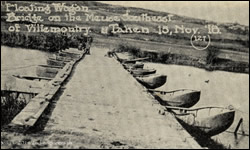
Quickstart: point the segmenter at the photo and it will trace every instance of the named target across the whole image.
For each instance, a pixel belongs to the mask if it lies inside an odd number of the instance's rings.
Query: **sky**
[[[136,7],[154,10],[159,11],[167,12],[175,14],[184,16],[191,17],[213,21],[223,23],[234,23],[236,22],[245,25],[249,26],[249,2],[247,1],[185,1],[131,1],[98,1],[104,3],[123,6]]]

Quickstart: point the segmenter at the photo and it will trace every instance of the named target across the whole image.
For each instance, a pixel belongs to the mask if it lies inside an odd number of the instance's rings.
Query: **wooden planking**
[[[38,113],[36,113],[25,122],[25,125],[28,126],[34,126],[37,121],[40,117],[46,108],[48,107],[49,103],[50,102],[46,102],[42,104],[40,108],[37,112]]]
[[[78,61],[82,58],[85,53],[83,50],[83,52],[79,58],[73,61],[68,62],[58,73],[54,78],[45,85],[38,95],[31,100],[26,106],[12,121],[9,125],[11,127],[18,126],[22,126],[29,127],[34,126],[37,121],[48,106],[50,102],[54,96],[58,91],[60,89],[61,85],[66,79],[69,76],[72,71],[73,67],[76,63]]]
[[[40,103],[33,101],[34,102],[30,102],[25,108],[25,109],[20,112],[17,117],[14,118],[11,123],[10,126],[20,125],[23,126],[33,126],[37,120],[38,120],[42,113],[47,107],[49,104],[49,102],[46,102],[46,101],[40,104]]]
[[[33,94],[37,94],[41,92],[42,90],[42,88],[33,88],[27,87],[23,88],[19,87],[15,87],[10,89],[6,90],[8,89],[4,90],[5,89],[2,90],[1,88],[1,92],[10,92],[10,93],[14,92],[18,93]]]

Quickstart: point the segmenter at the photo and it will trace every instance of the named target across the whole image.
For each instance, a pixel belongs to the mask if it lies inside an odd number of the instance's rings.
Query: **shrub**
[[[121,44],[120,43],[116,49],[118,52],[126,52],[130,53],[135,56],[137,56],[140,52],[140,48],[138,48],[134,46],[130,45],[126,43],[127,44],[122,43]]]
[[[218,49],[214,47],[211,47],[207,49],[207,51],[206,64],[209,65],[213,64],[215,59],[216,59],[218,54],[219,54],[219,49]]]
[[[26,103],[27,102],[18,100],[16,96],[12,94],[8,93],[5,93],[1,95],[1,128],[4,125],[9,124],[16,115],[26,106]]]

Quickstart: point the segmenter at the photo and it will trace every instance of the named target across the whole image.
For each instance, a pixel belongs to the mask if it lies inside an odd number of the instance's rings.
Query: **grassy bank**
[[[3,93],[5,94],[1,95],[1,128],[5,125],[9,124],[16,115],[26,106],[26,102],[24,101],[18,100],[16,95],[7,93]]]
[[[128,21],[120,20],[122,21],[105,22],[107,21],[86,21],[87,16],[80,12],[76,12],[75,16],[81,16],[81,21],[74,21],[74,22],[63,19],[59,21],[52,22],[47,19],[49,15],[54,16],[59,16],[63,18],[66,13],[62,12],[57,12],[53,11],[48,15],[43,12],[36,12],[37,16],[42,16],[44,19],[44,21],[39,23],[49,27],[74,27],[74,25],[82,26],[91,27],[90,31],[89,33],[93,34],[103,35],[111,37],[115,37],[120,36],[125,38],[136,39],[143,41],[161,42],[163,43],[167,42],[171,44],[191,46],[190,41],[191,34],[182,34],[178,33],[171,35],[167,34],[163,35],[158,34],[158,26],[164,26],[167,24],[160,22],[150,22]],[[226,49],[239,52],[249,52],[249,26],[241,25],[237,23],[229,23],[223,24],[210,21],[176,15],[172,17],[173,22],[169,22],[168,26],[171,31],[175,31],[175,25],[195,28],[199,28],[202,35],[207,35],[207,29],[204,28],[205,25],[216,25],[219,27],[222,34],[214,34],[210,35],[212,40],[211,45],[220,49]],[[65,5],[70,6],[76,4],[81,6],[85,6],[89,7],[89,14],[93,14],[96,16],[119,16],[125,14],[128,9],[130,15],[140,16],[141,14],[146,13],[150,16],[166,16],[170,14],[167,12],[154,11],[150,10],[133,7],[129,7],[115,6],[101,3],[97,2],[87,1],[65,1]],[[111,33],[109,28],[108,34],[101,33],[102,27],[108,26],[113,23],[117,23],[122,29],[124,26],[133,27],[146,27],[150,29],[150,34],[134,33],[119,34]],[[10,22],[6,21],[8,12],[5,3],[3,3],[1,13],[1,31],[8,31],[9,27],[17,24],[21,25],[20,31],[27,32],[27,28],[24,26],[32,23],[29,21],[20,21]],[[8,1],[8,3],[15,4],[28,7],[35,3],[32,1]],[[34,4],[37,6],[43,6],[47,5],[52,6],[53,1],[40,1]],[[29,12],[21,11],[23,12],[17,12],[17,15],[22,15],[24,16],[29,14]],[[196,44],[204,48],[204,43]]]
[[[189,56],[180,54],[176,54],[169,52],[165,51],[167,52],[159,51],[161,52],[154,51],[154,52],[142,50],[138,47],[127,44],[121,43],[123,44],[120,44],[115,48],[117,52],[127,52],[134,56],[135,57],[147,57],[151,58],[147,61],[151,62],[167,64],[171,64],[182,65],[192,66],[200,68],[203,68],[209,71],[218,70],[243,73],[249,73],[249,63],[242,62],[238,62],[230,60],[218,58],[217,56],[219,53],[219,49],[212,47],[206,50],[206,58],[202,59],[195,57],[191,55]]]

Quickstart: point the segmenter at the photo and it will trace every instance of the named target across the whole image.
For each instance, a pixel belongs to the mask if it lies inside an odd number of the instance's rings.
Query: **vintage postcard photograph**
[[[249,149],[249,1],[1,1],[1,149],[152,149]]]

